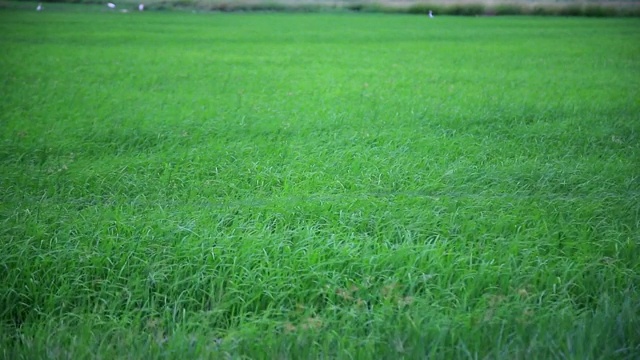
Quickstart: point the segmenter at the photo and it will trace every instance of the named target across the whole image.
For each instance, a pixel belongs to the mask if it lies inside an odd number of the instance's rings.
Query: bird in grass
[[[109,2],[108,4],[107,2],[107,6],[112,9],[116,8],[116,5],[113,3]]]
[[[144,11],[144,4],[140,3],[138,7],[139,12],[140,11]]]
[[[41,11],[42,10],[42,6],[41,3],[39,3],[36,8],[37,11]]]
[[[430,18],[433,18],[434,16],[432,10],[431,11],[430,9],[428,14]]]

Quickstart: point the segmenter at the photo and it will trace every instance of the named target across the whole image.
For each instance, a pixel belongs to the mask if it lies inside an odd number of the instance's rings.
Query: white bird
[[[108,4],[107,2],[107,6],[112,9],[116,8],[116,5],[113,3],[109,2]]]
[[[143,11],[144,9],[144,4],[140,3],[138,7],[139,12],[140,11]]]
[[[430,18],[433,18],[434,16],[431,9],[430,11],[429,9],[429,14],[428,14]]]
[[[37,6],[36,10],[39,11],[41,11],[42,10],[42,6],[40,2]]]

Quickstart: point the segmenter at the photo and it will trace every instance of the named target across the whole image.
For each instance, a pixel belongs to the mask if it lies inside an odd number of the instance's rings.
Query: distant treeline
[[[483,16],[518,15],[567,16],[605,17],[640,17],[640,0],[615,1],[605,0],[598,1],[544,0],[517,0],[507,1],[443,0],[423,1],[401,0],[287,0],[148,0],[110,0],[111,2],[129,5],[144,3],[147,10],[181,10],[190,9],[202,11],[233,12],[314,12],[341,11],[379,13],[401,13],[425,15],[431,10],[435,15]],[[43,0],[42,3],[63,3],[106,4],[107,0]],[[21,0],[16,3],[26,3]]]

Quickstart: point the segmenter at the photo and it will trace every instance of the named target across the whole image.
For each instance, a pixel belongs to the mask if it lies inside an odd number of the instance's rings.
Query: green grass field
[[[159,358],[378,359],[638,359],[640,350],[640,19],[476,18],[335,14],[242,14],[29,12],[4,10],[0,15],[0,355],[7,359]]]

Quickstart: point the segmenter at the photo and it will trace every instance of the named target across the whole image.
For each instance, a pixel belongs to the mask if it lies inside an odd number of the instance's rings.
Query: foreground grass
[[[0,12],[0,77],[4,94],[0,101],[0,265],[1,346],[3,358],[172,358],[185,357],[318,358],[635,358],[639,354],[640,128],[640,49],[638,20],[481,19],[425,18],[395,16],[297,15],[79,14]]]

